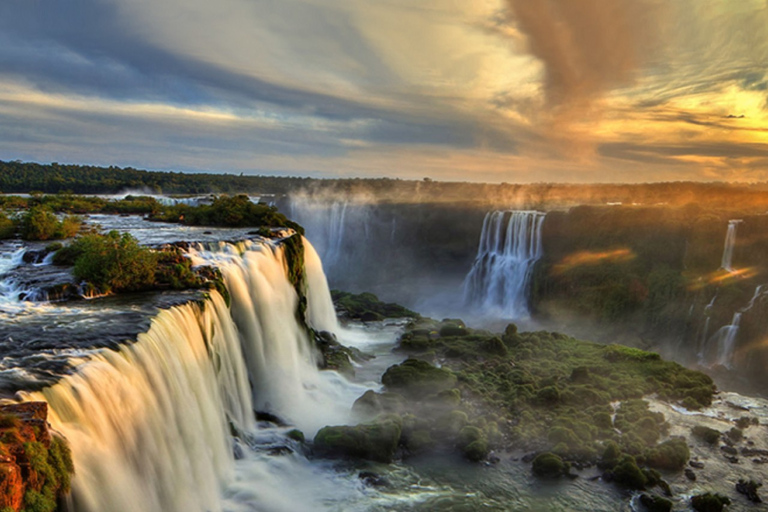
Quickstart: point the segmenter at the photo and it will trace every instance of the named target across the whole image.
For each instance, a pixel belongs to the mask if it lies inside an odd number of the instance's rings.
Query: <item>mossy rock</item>
[[[372,418],[384,413],[401,413],[405,408],[405,398],[400,394],[388,392],[378,393],[372,390],[368,390],[354,402],[352,409],[354,413],[362,417],[368,417]]]
[[[697,425],[691,429],[693,436],[711,445],[717,444],[721,437],[721,432],[719,431],[705,426]]]
[[[549,452],[545,452],[536,456],[532,463],[532,471],[535,476],[542,478],[556,478],[562,476],[568,472],[568,467],[564,461],[556,454]]]
[[[713,494],[708,492],[703,494],[694,496],[690,500],[692,508],[698,512],[722,512],[725,506],[730,504],[731,500],[727,497],[717,494]]]
[[[407,397],[419,398],[453,388],[457,382],[457,376],[449,369],[435,367],[425,361],[411,358],[398,365],[394,365],[387,369],[382,378],[382,382],[389,390],[398,391]]]
[[[646,463],[650,466],[655,468],[678,471],[684,468],[690,458],[690,451],[684,438],[673,438],[662,443],[649,451],[646,456]]]
[[[669,500],[655,495],[642,494],[640,497],[640,502],[641,504],[647,512],[671,512],[673,503]]]
[[[466,328],[463,324],[459,324],[451,322],[449,323],[445,323],[440,327],[439,332],[440,337],[463,336],[467,334]]]
[[[612,471],[613,480],[619,484],[630,489],[637,490],[643,490],[648,483],[648,479],[645,473],[639,467],[634,457],[626,455],[617,464]]]
[[[293,440],[302,443],[306,442],[305,441],[305,437],[304,433],[300,430],[296,429],[292,429],[286,433],[286,437]]]
[[[323,456],[335,458],[356,458],[386,463],[391,462],[394,458],[400,440],[402,429],[402,424],[399,418],[390,415],[374,422],[352,426],[328,426],[321,429],[314,438],[314,448]]]

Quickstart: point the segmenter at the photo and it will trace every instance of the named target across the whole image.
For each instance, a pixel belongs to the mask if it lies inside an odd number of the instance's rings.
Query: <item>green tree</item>
[[[91,283],[103,292],[134,291],[145,289],[153,285],[158,262],[156,254],[149,249],[140,245],[129,233],[121,234],[115,231],[110,231],[107,235],[91,234],[81,237],[73,243],[70,251],[77,254],[74,267],[74,274],[77,278]]]

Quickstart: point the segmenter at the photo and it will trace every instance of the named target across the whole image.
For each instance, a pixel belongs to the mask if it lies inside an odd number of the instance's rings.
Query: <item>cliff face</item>
[[[23,509],[38,512],[52,512],[56,510],[59,499],[69,491],[70,477],[73,471],[71,456],[68,448],[64,440],[51,434],[47,420],[48,407],[46,402],[26,402],[15,404],[0,405],[0,510],[17,512]]]
[[[618,327],[635,335],[645,348],[651,348],[683,362],[704,367],[737,370],[745,382],[752,380],[765,382],[766,377],[754,362],[766,362],[766,352],[762,347],[767,331],[762,311],[768,298],[759,286],[768,282],[768,216],[715,212],[696,206],[680,207],[578,207],[565,212],[549,212],[543,227],[543,256],[536,267],[531,300],[539,319],[554,318],[567,311],[591,322],[593,338],[607,341],[599,333],[613,335]],[[732,267],[722,268],[725,242],[730,222],[739,222],[732,250]]]

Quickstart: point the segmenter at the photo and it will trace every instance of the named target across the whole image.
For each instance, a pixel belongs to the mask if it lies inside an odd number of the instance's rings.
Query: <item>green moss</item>
[[[286,433],[287,437],[298,442],[303,443],[305,442],[305,438],[304,433],[300,430],[296,429],[292,429]]]
[[[426,362],[416,359],[410,358],[399,365],[395,365],[389,368],[382,377],[382,382],[388,389],[399,392],[407,396],[416,397],[421,397],[455,387],[457,380],[456,376],[448,369],[435,367]]]
[[[385,303],[379,300],[377,296],[371,293],[354,294],[337,290],[332,290],[331,293],[334,303],[337,309],[348,318],[359,319],[366,321],[380,320],[386,318],[405,318],[407,317],[418,318],[418,314],[395,303]]]
[[[647,512],[671,512],[673,503],[670,500],[654,495],[643,494],[640,498],[640,502]]]
[[[692,508],[698,512],[722,512],[725,506],[731,503],[730,499],[719,494],[713,494],[708,492],[703,494],[694,496],[690,500]]]
[[[685,440],[681,438],[672,438],[662,443],[650,450],[646,456],[646,461],[649,466],[660,469],[673,470],[678,471],[683,469],[690,458],[690,452],[687,444]]]
[[[532,471],[535,476],[542,478],[556,478],[565,474],[568,470],[567,466],[559,456],[553,453],[545,452],[536,456],[532,462]]]
[[[721,436],[721,432],[711,428],[705,426],[697,425],[691,429],[693,436],[709,444],[714,445],[719,441]]]
[[[400,440],[402,429],[402,423],[399,418],[390,415],[371,423],[354,426],[330,426],[322,428],[316,435],[314,439],[314,445],[316,449],[327,456],[342,457],[353,457],[382,462],[392,462]]]
[[[630,489],[643,490],[648,483],[648,479],[645,473],[639,467],[634,457],[626,456],[617,463],[612,472],[613,478],[615,482]]]

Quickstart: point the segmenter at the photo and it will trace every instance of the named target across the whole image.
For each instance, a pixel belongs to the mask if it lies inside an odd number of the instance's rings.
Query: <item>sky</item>
[[[768,0],[215,0],[0,0],[0,159],[123,166],[159,170],[301,175],[317,177],[375,177],[500,182],[768,181]]]

